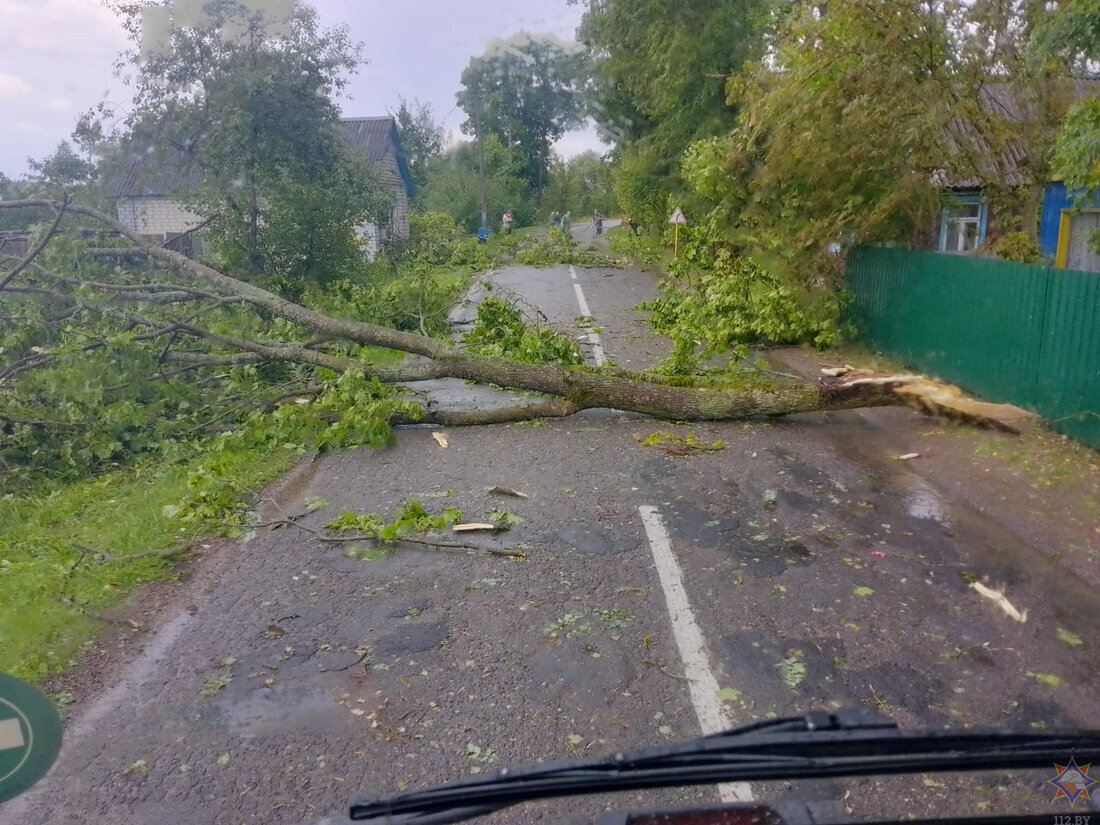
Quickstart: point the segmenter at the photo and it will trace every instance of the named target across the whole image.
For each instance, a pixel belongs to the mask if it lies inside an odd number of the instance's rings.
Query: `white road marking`
[[[599,334],[588,328],[588,338],[591,344],[593,357],[597,366],[602,366],[607,360]],[[585,317],[592,317],[586,298],[579,283],[574,283],[573,286],[581,314]],[[569,271],[572,280],[577,281],[577,275],[574,266],[570,264]]]
[[[703,634],[693,614],[683,583],[682,571],[673,551],[669,534],[659,510],[652,505],[642,505],[639,509],[669,611],[673,634],[681,656],[692,702],[703,734],[708,735],[730,729],[733,725],[724,710],[718,697],[719,686],[710,666]],[[719,791],[723,802],[752,801],[754,797],[748,782],[719,783]]]

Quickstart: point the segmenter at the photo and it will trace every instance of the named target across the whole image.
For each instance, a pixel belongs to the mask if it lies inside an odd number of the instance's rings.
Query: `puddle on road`
[[[244,738],[254,738],[283,734],[305,729],[332,728],[346,724],[346,713],[323,687],[303,685],[256,689],[243,699],[221,707],[231,733]]]
[[[949,509],[941,495],[922,481],[916,480],[905,495],[905,502],[908,513],[915,518],[935,521],[945,526],[950,526]]]

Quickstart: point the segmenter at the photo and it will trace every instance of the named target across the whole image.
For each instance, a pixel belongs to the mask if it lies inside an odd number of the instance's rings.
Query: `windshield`
[[[874,711],[907,733],[1009,730],[1031,734],[1093,727],[1100,711],[1100,472],[1100,201],[1096,11],[1089,3],[713,0],[575,0],[376,3],[335,0],[0,0],[0,672],[0,819],[7,823],[305,823],[347,816],[349,804],[566,760],[600,759],[811,712]],[[806,805],[828,818],[878,819],[1089,811],[1095,768],[1069,747],[1036,768],[941,753],[906,776],[764,770],[536,799],[485,820],[591,821],[609,811],[699,808],[743,801]]]

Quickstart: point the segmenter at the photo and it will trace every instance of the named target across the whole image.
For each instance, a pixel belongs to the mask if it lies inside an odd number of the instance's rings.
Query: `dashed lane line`
[[[692,611],[684,585],[682,571],[673,551],[669,534],[658,508],[651,505],[642,505],[639,510],[669,611],[673,634],[681,656],[692,702],[703,734],[708,735],[730,729],[732,725],[724,710],[718,697],[719,686],[710,665],[704,637]],[[751,786],[745,782],[719,783],[719,792],[724,802],[744,802],[753,800]]]
[[[569,265],[570,277],[574,282],[573,286],[581,315],[585,317],[592,317],[590,309],[581,286],[578,282],[576,271],[573,265]],[[599,334],[589,328],[587,336],[591,345],[593,357],[597,366],[602,366],[607,360]]]

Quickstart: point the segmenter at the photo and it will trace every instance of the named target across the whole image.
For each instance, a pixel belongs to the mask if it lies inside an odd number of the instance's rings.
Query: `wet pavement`
[[[302,464],[273,495],[287,512],[299,512],[308,497],[329,501],[302,523],[317,528],[345,510],[388,514],[412,496],[434,511],[453,505],[478,522],[504,507],[523,519],[511,532],[475,539],[483,547],[524,553],[524,557],[410,548],[381,553],[322,543],[303,530],[264,530],[207,558],[144,647],[107,689],[73,716],[61,762],[39,789],[0,810],[4,823],[297,823],[339,814],[353,797],[422,787],[515,764],[650,745],[696,735],[709,719],[734,724],[821,708],[870,705],[907,727],[1095,725],[1100,648],[1090,635],[1100,619],[1096,582],[1074,574],[1009,517],[986,511],[910,462],[897,462],[898,431],[919,432],[938,426],[904,409],[685,426],[599,410],[545,422],[448,430],[446,450],[423,427],[406,428],[389,451],[360,450]],[[633,368],[656,363],[668,350],[631,307],[655,294],[654,279],[638,271],[509,268],[491,277],[495,288],[517,294],[564,332],[581,336],[590,355],[595,328],[607,358]],[[1054,808],[1043,782],[1050,774],[753,784],[757,798],[819,800],[860,817]],[[704,787],[536,803],[496,814],[485,821],[579,821],[608,809],[716,803],[718,790]],[[723,449],[684,456],[640,443],[657,430],[726,443]],[[681,606],[669,614],[668,576],[678,571],[702,648],[693,650]],[[1029,616],[1020,624],[973,589],[975,580],[999,590]],[[702,696],[686,675],[709,674],[722,696]],[[496,484],[524,492],[527,499],[505,498],[487,491]],[[576,284],[594,317],[580,324]]]

